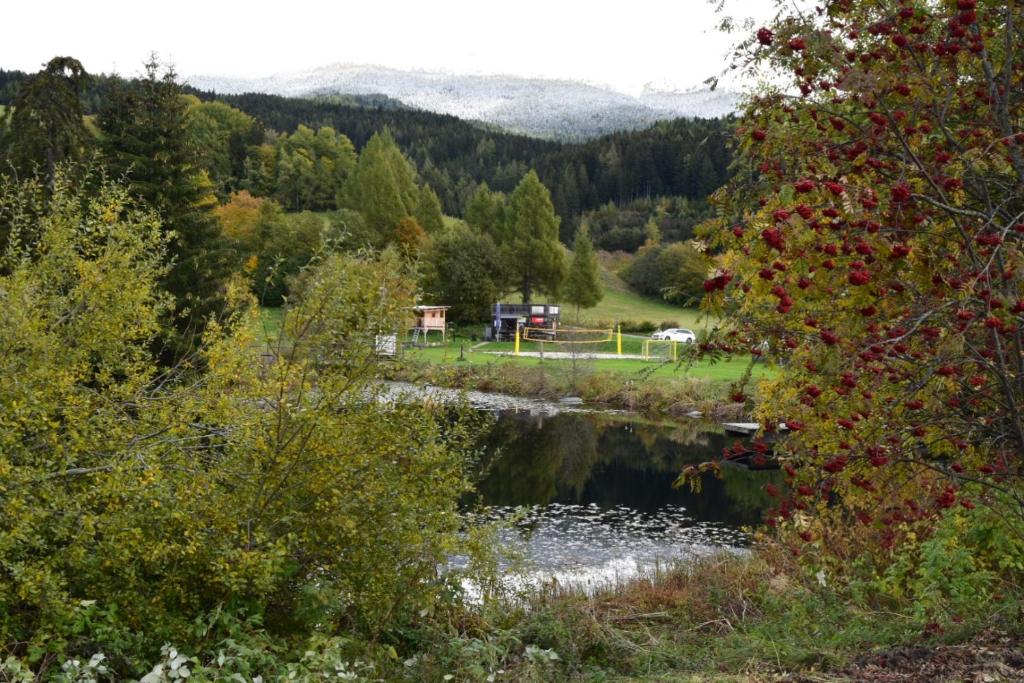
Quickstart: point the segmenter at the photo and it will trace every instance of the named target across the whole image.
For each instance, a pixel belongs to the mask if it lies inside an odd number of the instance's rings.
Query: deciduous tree
[[[503,293],[507,278],[506,267],[498,248],[490,236],[479,232],[464,224],[460,224],[448,230],[434,240],[425,260],[425,270],[424,289],[431,301],[450,306],[448,318],[456,322],[479,322],[487,319],[491,307]]]
[[[1018,530],[1024,522],[1024,364],[1024,242],[1024,69],[1024,8],[1017,3],[964,0],[933,2],[860,2],[836,0],[809,14],[781,13],[777,21],[760,29],[745,45],[746,68],[785,79],[752,94],[738,129],[742,174],[717,196],[721,217],[707,231],[712,244],[724,250],[717,273],[705,283],[709,303],[723,304],[747,336],[722,342],[731,347],[766,341],[782,368],[777,379],[763,384],[759,417],[764,424],[788,423],[791,434],[780,446],[791,482],[771,515],[808,543],[842,557],[865,549],[836,539],[846,524],[862,525],[875,544],[866,550],[877,553],[926,530],[935,516],[953,508],[995,505]]]
[[[539,292],[557,298],[566,275],[565,252],[558,238],[559,219],[554,210],[549,192],[534,172],[530,170],[517,186],[510,198],[506,231],[502,244],[507,256],[512,279],[524,302],[530,302],[535,293]]]
[[[598,263],[586,224],[581,224],[577,231],[574,241],[574,250],[565,285],[565,301],[576,307],[576,316],[578,320],[580,308],[591,308],[601,301],[603,297],[603,288],[600,281]]]

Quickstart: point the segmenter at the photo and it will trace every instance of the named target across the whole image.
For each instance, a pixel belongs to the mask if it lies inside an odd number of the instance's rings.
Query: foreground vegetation
[[[787,439],[751,444],[779,458],[779,480],[764,483],[763,495],[777,500],[748,550],[707,557],[587,595],[554,584],[513,591],[498,529],[476,523],[460,509],[479,455],[480,418],[462,407],[395,404],[377,392],[398,367],[375,353],[379,334],[400,328],[421,289],[479,295],[458,300],[468,321],[478,319],[495,294],[467,288],[488,278],[494,291],[556,297],[568,271],[553,199],[536,173],[513,166],[510,197],[480,185],[465,206],[468,227],[445,226],[439,202],[386,131],[373,135],[359,152],[334,130],[306,128],[269,140],[213,135],[221,145],[199,146],[217,116],[249,125],[228,107],[202,108],[153,62],[140,82],[119,85],[96,120],[102,140],[82,120],[86,75],[77,60],[57,57],[21,88],[3,134],[0,186],[0,464],[0,677],[21,682],[121,680],[452,680],[911,679],[1019,680],[1024,566],[1024,192],[1024,9],[996,0],[834,1],[809,14],[783,12],[740,45],[738,66],[761,78],[738,127],[737,175],[718,195],[700,245],[661,245],[657,223],[647,230],[631,276],[649,292],[674,300],[692,290],[696,263],[713,269],[699,287],[705,307],[731,323],[694,347],[727,376],[730,357],[764,354],[773,372],[687,386],[688,396],[636,393],[671,380],[658,375],[631,386],[627,366],[600,376],[585,364],[437,362],[428,350],[412,371],[540,395],[555,381],[587,397],[622,391],[664,413],[729,387],[728,401],[768,425],[787,422]],[[290,305],[269,345],[252,295],[271,283]],[[227,192],[239,172],[291,206],[338,211],[292,220],[273,199]],[[593,301],[592,259],[574,265],[577,301]],[[725,465],[718,459],[684,469],[678,481],[696,487]],[[226,152],[227,176],[198,150]],[[573,242],[584,256],[589,233],[581,229]]]
[[[467,680],[554,681],[969,680],[1016,681],[1024,672],[1024,660],[1019,653],[1024,637],[1020,616],[1024,601],[1020,586],[993,583],[984,588],[975,580],[970,541],[958,542],[952,527],[964,523],[948,519],[949,524],[920,556],[905,559],[920,562],[911,593],[896,587],[906,579],[894,573],[869,581],[811,574],[778,546],[766,545],[749,555],[717,554],[667,568],[632,582],[606,585],[589,595],[556,584],[536,589],[514,599],[495,597],[483,606],[428,626],[430,648],[416,656],[414,668],[425,680]],[[942,651],[945,643],[968,643],[958,661]],[[999,597],[983,597],[993,589]]]

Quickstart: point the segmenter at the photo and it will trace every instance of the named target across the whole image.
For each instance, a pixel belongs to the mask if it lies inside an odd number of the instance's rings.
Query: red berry
[[[910,254],[912,248],[907,245],[903,244],[897,244],[893,246],[891,253],[891,258],[895,260],[903,258]]]
[[[846,467],[848,460],[846,456],[835,456],[824,463],[823,468],[830,473],[837,473],[841,471]]]
[[[891,187],[890,192],[892,201],[896,203],[903,203],[910,199],[912,188],[906,183],[901,182]]]
[[[853,285],[858,286],[863,285],[870,281],[870,273],[865,270],[854,270],[848,276],[848,281]]]

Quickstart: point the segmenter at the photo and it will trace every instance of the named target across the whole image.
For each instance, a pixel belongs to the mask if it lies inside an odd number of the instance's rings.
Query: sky
[[[343,63],[480,74],[500,74],[580,80],[636,94],[648,83],[664,89],[688,89],[723,71],[729,47],[738,37],[718,33],[716,26],[721,17],[706,0],[515,0],[500,3],[486,0],[340,0],[315,2],[180,0],[169,3],[117,0],[52,0],[48,2],[15,2],[4,8],[5,28],[0,45],[0,68],[34,71],[56,54],[77,57],[89,71],[136,75],[151,51],[173,64],[183,78],[195,74],[256,77]],[[765,20],[771,13],[772,0],[728,0],[728,14]]]

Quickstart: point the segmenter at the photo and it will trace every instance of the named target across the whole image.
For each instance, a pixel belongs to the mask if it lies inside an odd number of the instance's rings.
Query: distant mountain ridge
[[[719,118],[736,110],[738,95],[729,91],[698,90],[679,92],[657,90],[649,87],[637,97],[606,88],[573,81],[498,75],[461,75],[435,71],[408,71],[377,66],[338,64],[315,69],[260,78],[240,78],[199,75],[190,77],[187,82],[196,88],[228,94],[255,92],[288,96],[383,95],[415,108],[493,124],[509,131],[538,137],[565,140],[589,139],[617,131],[644,128],[658,121],[679,118]]]

